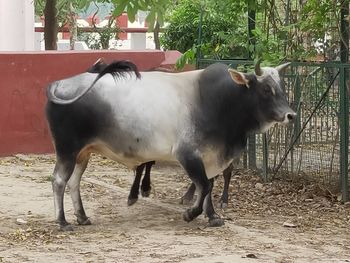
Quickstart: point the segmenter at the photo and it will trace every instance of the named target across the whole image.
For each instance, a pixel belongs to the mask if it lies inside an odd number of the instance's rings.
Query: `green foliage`
[[[175,49],[184,53],[178,64],[194,61],[196,55],[206,58],[215,58],[219,59],[232,58],[247,58],[249,53],[252,54],[252,58],[262,57],[266,63],[275,64],[282,60],[315,60],[317,53],[314,45],[317,40],[320,44],[318,58],[322,54],[325,60],[334,60],[337,56],[341,36],[339,27],[340,23],[340,6],[343,1],[331,0],[288,0],[284,1],[268,0],[161,0],[95,0],[95,2],[113,3],[115,7],[113,14],[118,17],[122,12],[127,12],[130,21],[134,21],[138,10],[147,12],[146,20],[151,31],[157,21],[161,26],[167,25],[161,40],[164,49]],[[59,21],[64,24],[68,9],[68,3],[73,2],[77,10],[85,8],[92,0],[58,0]],[[248,10],[254,10],[256,14],[255,25],[253,32],[253,44],[248,43]],[[46,0],[35,0],[36,14],[41,15]],[[200,43],[198,37],[201,10],[203,10],[202,35]]]
[[[246,29],[247,25],[242,12],[235,12],[235,10],[245,10],[245,5],[243,1],[228,1],[224,4],[218,1],[209,2],[205,5],[199,0],[181,0],[173,9],[170,15],[165,20],[169,23],[161,37],[161,43],[165,49],[174,49],[184,53],[178,62],[178,66],[188,63],[193,63],[198,49],[203,57],[221,59],[246,56],[248,51],[247,46],[247,34]],[[201,9],[203,10],[202,30],[201,39],[201,43],[197,45],[198,41]],[[226,11],[229,8],[231,12]]]
[[[109,49],[109,42],[112,38],[116,38],[121,31],[120,29],[115,27],[116,26],[108,26],[107,24],[107,26],[100,28],[97,29],[99,30],[95,33],[90,33],[82,32],[78,27],[78,40],[84,41],[90,49],[98,50],[101,49]]]
[[[169,23],[161,40],[163,45],[167,49],[176,49],[184,53],[178,64],[182,65],[186,62],[193,62],[194,53],[203,58],[247,58],[249,53],[254,58],[260,57],[268,64],[276,64],[283,60],[295,60],[310,61],[318,59],[333,60],[337,58],[341,36],[339,28],[340,22],[340,7],[341,1],[319,0],[288,0],[284,1],[264,0],[225,0],[219,1],[209,0],[205,1],[201,43],[198,45],[198,37],[199,15],[203,1],[195,0],[179,0],[165,20]],[[248,10],[255,10],[255,28],[252,32],[253,36],[252,43],[248,43]],[[317,51],[315,47],[316,42],[319,46]]]
[[[121,31],[121,29],[116,25],[114,16],[110,16],[107,26],[96,28],[96,32],[92,34],[90,33],[85,33],[78,29],[78,39],[83,41],[87,44],[90,49],[96,49],[94,50],[103,49],[109,49],[109,42],[112,38],[116,39]]]
[[[176,61],[175,68],[178,69],[182,69],[185,65],[187,63],[189,64],[194,63],[195,60],[197,55],[197,48],[195,47],[184,52],[180,58]]]
[[[336,56],[335,52],[335,46],[339,46],[340,33],[339,30],[339,12],[340,10],[339,1],[321,0],[311,0],[305,1],[289,0],[283,2],[260,0],[256,6],[257,16],[256,22],[257,28],[254,33],[257,42],[255,54],[260,56],[269,61],[275,63],[282,59],[307,61],[318,60],[322,54],[325,59],[335,60]],[[315,46],[316,42],[321,44],[317,53]]]
[[[86,9],[90,4],[90,3],[94,1],[88,0],[57,0],[57,17],[58,23],[62,25],[66,23],[67,22],[67,18],[71,10],[70,7],[71,2],[75,10],[75,12]],[[35,0],[34,2],[35,10],[35,14],[40,17],[44,15],[44,11],[46,0]],[[106,2],[106,0],[97,0],[94,2]]]
[[[280,61],[284,59],[284,54],[280,47],[283,45],[283,39],[271,37],[264,32],[259,28],[256,28],[256,29],[252,31],[254,36],[257,40],[255,45],[251,44],[249,47],[249,51],[257,58],[258,57],[260,58],[268,64],[276,64]]]
[[[332,18],[329,14],[333,11],[334,7],[334,3],[331,1],[309,0],[305,5],[301,11],[301,20],[299,24],[301,30],[310,32],[316,38],[321,38],[326,33],[328,25],[331,23]]]
[[[156,0],[111,0],[116,6],[114,11],[114,15],[117,16],[121,15],[124,11],[127,12],[128,17],[129,21],[134,22],[136,15],[138,11],[144,11],[148,12],[146,19],[149,25],[149,29],[152,31],[157,21],[162,27],[164,23],[164,15],[170,6],[172,2],[171,0],[164,0],[160,1]]]
[[[115,19],[116,17],[112,15],[109,19],[108,24],[101,28],[96,28],[96,33],[83,33],[78,28],[78,39],[86,42],[90,49],[109,49],[109,40],[112,38],[116,38],[119,32],[121,32],[120,28],[115,24]],[[91,3],[95,3],[97,12],[98,8],[97,3],[109,3],[111,0],[93,0],[95,1],[87,0],[57,0],[57,8],[58,12],[57,16],[58,22],[61,26],[67,24],[69,21],[70,12],[78,13],[84,11],[89,7]],[[35,12],[37,16],[42,16],[44,13],[45,4],[46,0],[35,0]],[[70,8],[73,7],[73,10]]]

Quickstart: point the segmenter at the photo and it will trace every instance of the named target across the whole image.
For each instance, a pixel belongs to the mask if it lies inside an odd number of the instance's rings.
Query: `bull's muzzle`
[[[295,112],[291,111],[286,113],[285,114],[284,119],[282,123],[284,124],[288,124],[293,122],[295,119],[297,114]]]

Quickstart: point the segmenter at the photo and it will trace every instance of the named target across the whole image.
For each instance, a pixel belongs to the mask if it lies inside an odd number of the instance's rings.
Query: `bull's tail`
[[[98,80],[102,77],[107,74],[111,74],[115,80],[121,77],[124,77],[126,73],[130,74],[134,73],[138,79],[141,76],[135,64],[129,61],[121,60],[123,61],[115,61],[101,68],[101,71],[95,73],[99,73],[91,85],[85,89],[82,93],[75,97],[71,99],[67,99],[58,97],[56,93],[58,86],[57,82],[52,83],[47,89],[47,96],[48,100],[56,104],[70,104],[78,100],[82,97],[89,91],[90,91]]]

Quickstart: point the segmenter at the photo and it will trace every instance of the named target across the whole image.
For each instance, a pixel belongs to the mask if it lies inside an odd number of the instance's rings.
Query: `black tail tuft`
[[[116,79],[123,76],[126,72],[130,74],[133,73],[139,78],[141,77],[140,73],[138,70],[136,65],[129,61],[124,60],[120,61],[115,61],[106,66],[103,66],[100,68],[101,70],[95,81],[95,82],[99,79],[106,74],[110,74]]]

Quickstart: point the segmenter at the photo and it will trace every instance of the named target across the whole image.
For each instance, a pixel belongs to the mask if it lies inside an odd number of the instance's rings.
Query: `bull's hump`
[[[211,80],[216,80],[224,78],[226,78],[229,76],[228,71],[228,66],[224,64],[218,63],[216,63],[209,66],[204,70],[203,71],[201,75],[200,80],[206,81]],[[213,84],[215,84],[214,82]]]

